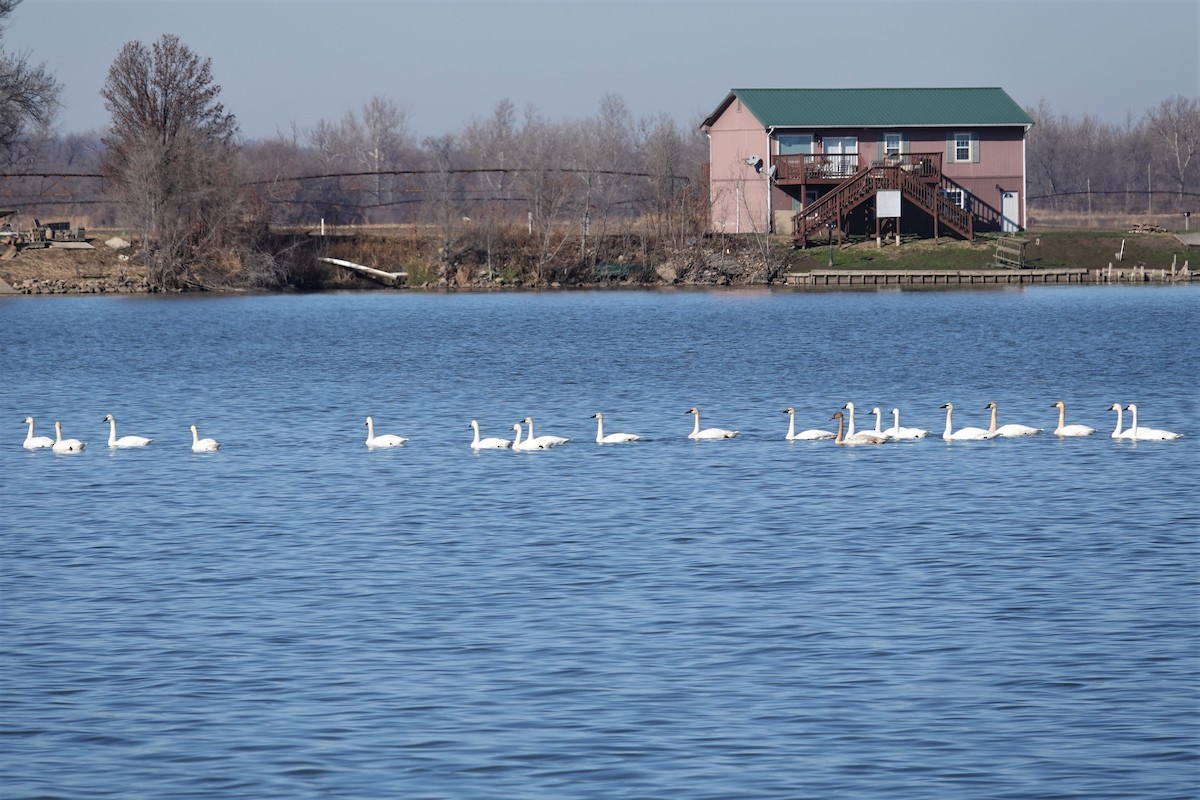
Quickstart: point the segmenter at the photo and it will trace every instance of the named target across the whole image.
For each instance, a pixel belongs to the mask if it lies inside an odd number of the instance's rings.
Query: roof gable
[[[986,88],[737,89],[733,89],[703,125],[710,126],[734,100],[739,100],[765,128],[801,127],[805,128],[840,127],[1027,126],[1034,122],[1002,88]]]

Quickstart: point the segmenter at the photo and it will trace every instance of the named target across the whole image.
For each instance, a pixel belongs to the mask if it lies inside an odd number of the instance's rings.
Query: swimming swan
[[[1111,438],[1118,439],[1131,439],[1132,428],[1122,431],[1122,413],[1123,407],[1118,403],[1113,403],[1109,410],[1117,412],[1117,417],[1116,426],[1111,434]]]
[[[522,421],[529,426],[529,434],[527,442],[535,442],[546,447],[551,447],[567,443],[569,439],[562,437],[550,435],[535,436],[534,432],[533,421],[531,417],[527,417]]]
[[[56,436],[56,440],[52,446],[52,450],[57,453],[74,453],[81,452],[87,444],[77,439],[62,439],[61,426],[60,420],[55,422]]]
[[[843,407],[844,410],[848,411],[848,417],[846,429],[846,438],[851,438],[857,433],[855,423],[854,411],[855,411],[853,402],[847,402]]]
[[[838,425],[838,429],[834,440],[836,445],[843,446],[851,446],[871,444],[883,444],[888,440],[884,437],[880,436],[868,431],[859,432],[852,436],[843,436],[845,417],[841,411],[837,411],[830,419],[837,419]]]
[[[899,417],[900,412],[898,408],[894,407],[891,411],[894,418],[894,425],[884,432],[894,439],[898,439],[913,440],[929,436],[929,431],[922,429],[904,427],[900,426]]]
[[[639,435],[628,433],[613,433],[605,435],[603,431],[603,413],[598,411],[591,416],[597,420],[597,429],[596,442],[599,444],[606,444],[625,443],[637,441],[641,438]]]
[[[881,429],[881,409],[877,406],[872,408],[871,412],[875,417],[875,427],[873,433],[885,439],[891,439],[892,435],[887,431]]]
[[[694,415],[694,427],[692,432],[688,436],[689,439],[698,440],[712,440],[731,439],[739,435],[739,431],[716,428],[700,429],[700,413],[698,408],[694,407],[685,412]]]
[[[383,447],[392,447],[402,445],[407,442],[407,438],[392,434],[384,434],[377,437],[374,433],[373,418],[369,416],[365,418],[365,423],[368,429],[368,433],[365,443],[368,448]]]
[[[1064,402],[1060,400],[1051,405],[1059,410],[1059,417],[1058,424],[1054,431],[1055,435],[1067,437],[1075,437],[1092,435],[1096,433],[1095,429],[1085,425],[1079,424],[1065,425],[1065,406]]]
[[[149,445],[154,439],[141,436],[132,435],[128,435],[118,438],[116,430],[116,421],[112,414],[107,414],[103,421],[110,422],[110,433],[107,445],[111,448],[121,448],[140,447]]]
[[[951,402],[942,406],[947,412],[945,429],[942,438],[946,441],[990,440],[996,435],[988,430],[976,427],[965,427],[956,431],[952,431],[952,418],[953,406]]]
[[[522,431],[521,422],[513,424],[513,429],[516,434],[511,446],[514,451],[537,451],[550,449],[552,445],[538,442],[531,439],[521,440]]]
[[[190,428],[193,438],[192,451],[197,453],[206,452],[216,452],[220,447],[220,443],[211,438],[200,438],[197,430],[197,426],[193,424]]]
[[[470,445],[472,449],[493,449],[508,448],[513,443],[506,439],[496,437],[480,438],[478,421],[472,418],[470,425],[474,432],[473,440]]]
[[[1129,438],[1139,441],[1156,440],[1172,440],[1182,438],[1182,434],[1165,430],[1142,427],[1138,425],[1137,406],[1134,404],[1128,404],[1125,409],[1130,411],[1132,416]]]
[[[989,430],[994,436],[1001,437],[1012,437],[1032,435],[1042,431],[1044,429],[1013,423],[1006,424],[997,428],[997,407],[994,402],[990,402],[984,407],[991,410],[991,418]]]
[[[795,411],[793,407],[788,407],[781,412],[789,415],[789,425],[785,440],[792,441],[804,441],[834,439],[836,435],[834,432],[818,429],[811,429],[805,430],[799,433],[795,433]]]
[[[48,437],[34,435],[34,419],[30,416],[23,421],[28,424],[29,428],[27,436],[23,444],[24,448],[32,450],[42,448],[49,448],[54,446],[54,440]]]

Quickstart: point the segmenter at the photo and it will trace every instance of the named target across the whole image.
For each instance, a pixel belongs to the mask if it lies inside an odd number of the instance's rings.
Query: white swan
[[[855,411],[853,402],[848,402],[843,406],[843,410],[849,411],[846,426],[846,438],[851,438],[857,433],[855,423]]]
[[[997,406],[995,402],[990,402],[984,407],[991,410],[991,418],[989,430],[995,437],[1013,437],[1033,435],[1043,431],[1042,429],[1015,423],[1011,423],[997,427]]]
[[[685,412],[694,415],[694,427],[692,432],[688,436],[689,439],[698,440],[712,440],[731,439],[739,435],[739,431],[716,428],[700,429],[700,413],[698,408],[694,407]]]
[[[894,425],[890,428],[883,431],[894,439],[911,440],[928,437],[929,431],[917,428],[901,427],[899,417],[900,413],[898,408],[895,407],[890,410],[894,418]]]
[[[555,446],[567,443],[569,439],[562,437],[550,435],[535,436],[532,418],[527,416],[523,421],[529,428],[528,442],[536,442],[547,447]]]
[[[1128,404],[1125,409],[1130,411],[1132,416],[1129,438],[1139,441],[1158,440],[1172,440],[1182,438],[1183,434],[1165,430],[1142,427],[1138,425],[1137,406],[1134,404]]]
[[[52,450],[57,453],[74,453],[81,452],[87,444],[77,439],[62,439],[61,426],[60,420],[55,422],[56,435],[56,439],[52,446]]]
[[[1122,413],[1123,407],[1118,403],[1113,403],[1108,410],[1115,411],[1117,415],[1116,426],[1111,434],[1111,438],[1118,439],[1131,439],[1132,429],[1127,429],[1122,432]]]
[[[541,443],[531,439],[521,440],[522,431],[521,422],[513,424],[513,429],[516,434],[511,446],[514,451],[537,451],[550,449],[552,445]]]
[[[34,419],[30,416],[25,418],[25,422],[29,427],[27,436],[23,444],[24,448],[32,450],[42,448],[48,448],[53,447],[55,440],[45,436],[34,436]]]
[[[873,433],[887,440],[893,438],[889,432],[881,429],[881,409],[877,406],[872,408],[871,412],[875,417],[875,427]]]
[[[792,441],[804,441],[834,439],[836,435],[834,432],[818,429],[808,429],[796,434],[795,429],[795,411],[793,407],[788,407],[781,412],[789,415],[789,425],[785,440]]]
[[[153,439],[141,436],[132,435],[128,435],[118,438],[116,430],[116,421],[112,414],[107,414],[103,421],[110,422],[110,433],[107,445],[111,448],[125,448],[146,446],[152,443]]]
[[[211,438],[200,438],[198,433],[197,426],[193,424],[190,428],[193,438],[192,451],[197,453],[206,452],[216,452],[220,447],[220,443]]]
[[[1064,402],[1060,400],[1051,405],[1059,410],[1059,415],[1058,424],[1054,431],[1055,435],[1067,437],[1075,437],[1092,435],[1096,433],[1095,429],[1085,425],[1079,424],[1065,425],[1065,406]]]
[[[953,406],[951,402],[941,406],[947,411],[945,428],[942,438],[946,441],[990,440],[996,435],[988,430],[976,427],[965,427],[956,431],[952,431],[952,418]]]
[[[373,418],[369,415],[365,420],[365,424],[368,429],[368,433],[365,443],[368,448],[383,447],[391,447],[403,445],[408,441],[407,438],[392,434],[383,434],[376,437],[374,430]]]
[[[470,445],[472,449],[493,449],[508,448],[513,443],[506,439],[495,437],[480,438],[479,427],[477,420],[471,419],[470,426],[474,432],[473,440]]]
[[[859,432],[852,436],[843,436],[845,417],[841,411],[837,411],[830,419],[837,419],[838,425],[838,429],[834,440],[836,445],[843,446],[852,446],[872,444],[881,444],[886,443],[887,439],[872,432],[866,431]]]
[[[608,444],[625,443],[637,441],[641,438],[639,435],[628,433],[612,433],[605,435],[603,431],[603,413],[598,411],[591,416],[597,420],[597,429],[596,442],[599,444]]]

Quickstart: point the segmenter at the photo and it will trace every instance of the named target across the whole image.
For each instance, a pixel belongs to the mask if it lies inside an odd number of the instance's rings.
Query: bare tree
[[[1200,98],[1179,95],[1165,100],[1155,109],[1150,110],[1147,115],[1150,132],[1164,155],[1168,174],[1178,190],[1180,201],[1197,169],[1193,161],[1200,150]]]
[[[22,0],[0,0],[0,156],[7,166],[19,162],[31,132],[45,131],[51,124],[59,107],[60,85],[43,64],[35,65],[30,62],[27,54],[7,52],[3,47],[3,38],[6,21]]]
[[[238,213],[235,135],[238,129],[235,118],[218,102],[220,87],[213,82],[210,59],[202,59],[172,34],[163,36],[149,48],[137,41],[126,43],[111,66],[101,94],[113,121],[103,141],[107,148],[102,168],[144,231],[144,254],[151,283],[162,288],[177,288],[185,283],[188,270],[216,261],[215,245],[228,242]]]

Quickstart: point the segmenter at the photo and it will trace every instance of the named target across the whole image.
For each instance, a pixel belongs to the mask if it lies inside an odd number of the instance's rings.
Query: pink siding
[[[999,211],[1002,207],[1002,192],[1019,192],[1019,225],[1025,226],[1025,166],[1024,129],[1019,126],[996,128],[966,126],[962,128],[804,129],[775,130],[775,134],[814,134],[814,153],[821,154],[823,138],[831,136],[853,136],[858,138],[859,164],[865,166],[882,155],[883,133],[902,133],[908,153],[940,153],[944,175],[962,186],[975,197]],[[740,233],[763,232],[771,228],[769,218],[773,214],[791,211],[791,198],[780,188],[771,189],[767,182],[767,175],[776,146],[761,123],[735,97],[706,130],[710,141],[710,178],[711,230],[715,232]],[[971,132],[978,140],[978,161],[964,163],[952,161],[952,135],[959,131]],[[759,174],[746,161],[752,155],[763,159],[763,171]]]
[[[715,232],[736,233],[765,232],[768,217],[767,206],[767,172],[770,163],[766,130],[758,120],[735,99],[709,130],[710,144],[710,182],[711,230]],[[761,174],[745,162],[751,156],[758,156],[764,163]]]

